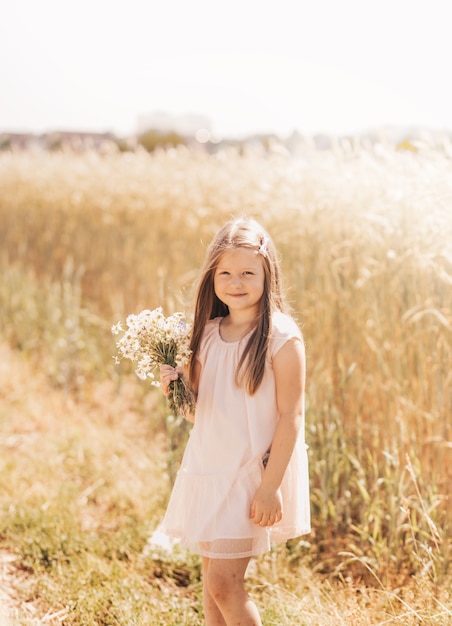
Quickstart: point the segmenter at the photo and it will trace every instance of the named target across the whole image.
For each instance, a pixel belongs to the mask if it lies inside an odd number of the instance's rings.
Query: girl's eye
[[[244,274],[247,275],[253,275],[253,272],[251,271],[245,271]]]

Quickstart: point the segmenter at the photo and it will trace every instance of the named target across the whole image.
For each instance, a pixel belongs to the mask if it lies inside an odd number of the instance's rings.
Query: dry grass
[[[1,351],[1,374],[10,373],[1,395],[2,416],[0,436],[3,480],[1,506],[6,515],[1,522],[2,545],[8,550],[4,568],[8,567],[8,609],[13,625],[55,626],[62,624],[78,626],[163,624],[201,626],[202,620],[198,559],[179,553],[169,555],[146,544],[161,515],[164,496],[168,491],[168,479],[161,470],[166,460],[165,443],[151,418],[154,408],[148,397],[144,407],[139,383],[130,380],[118,394],[108,383],[94,386],[91,399],[75,404],[63,391],[52,389],[45,376],[3,345]],[[450,591],[446,585],[436,586],[425,576],[398,588],[373,587],[349,579],[342,582],[313,573],[305,561],[297,563],[286,549],[281,548],[255,562],[248,576],[249,589],[261,608],[267,625],[346,626],[352,622],[359,626],[378,624],[445,624],[450,616]],[[4,612],[2,625],[8,623]]]
[[[267,622],[282,602],[270,600],[286,593],[287,623],[303,613],[305,589],[314,607],[313,593],[328,594],[319,607],[323,618],[305,615],[300,623],[417,623],[438,611],[440,624],[450,615],[450,599],[441,596],[450,579],[452,505],[448,493],[451,482],[452,346],[452,205],[451,146],[420,146],[417,152],[399,151],[384,142],[372,147],[345,142],[330,151],[317,151],[305,143],[295,159],[276,149],[266,154],[251,149],[240,155],[233,151],[210,156],[181,149],[153,154],[3,153],[0,157],[1,264],[0,315],[4,338],[45,372],[47,380],[77,408],[83,402],[90,419],[68,437],[47,449],[44,437],[29,464],[7,465],[3,472],[12,486],[36,479],[33,495],[41,502],[50,494],[67,500],[100,473],[94,462],[101,437],[127,460],[135,445],[128,437],[120,444],[117,420],[114,431],[106,428],[91,399],[109,378],[120,392],[127,374],[112,370],[110,324],[132,311],[163,305],[168,313],[188,306],[189,286],[212,234],[225,219],[238,212],[256,216],[270,229],[281,251],[289,295],[306,337],[308,360],[308,436],[311,463],[313,531],[310,544],[291,544],[267,588],[259,577],[255,586],[268,605]],[[65,493],[48,483],[48,473],[39,479],[39,460],[44,456],[69,462]],[[154,418],[154,435],[166,433],[173,451],[164,454],[166,464],[177,464],[178,437],[159,411]],[[142,543],[149,509],[132,522],[113,509],[111,523],[124,527]],[[100,489],[122,502],[123,486],[116,473]],[[134,385],[132,413],[154,397]],[[163,592],[173,577],[165,573],[159,584],[172,612],[171,595]],[[144,496],[140,478],[132,497],[134,511]],[[21,537],[16,514],[14,534],[3,521],[3,537]],[[307,573],[302,586],[288,581],[292,571]],[[369,621],[358,621],[353,614],[369,606]],[[38,412],[32,431],[45,426],[45,412]],[[373,609],[378,606],[387,616],[379,622]],[[102,498],[91,507],[95,516],[102,506]],[[5,516],[13,495],[3,501]],[[319,593],[318,575],[327,576]],[[133,556],[132,572],[142,572]],[[85,429],[95,451],[86,445]]]

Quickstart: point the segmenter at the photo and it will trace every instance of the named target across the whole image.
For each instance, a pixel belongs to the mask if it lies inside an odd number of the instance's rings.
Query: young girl
[[[257,608],[245,591],[244,576],[250,557],[268,551],[272,541],[285,541],[310,531],[308,468],[304,431],[305,352],[301,333],[287,311],[275,247],[267,232],[253,219],[237,219],[226,224],[218,233],[210,245],[197,289],[191,343],[192,356],[187,374],[165,365],[161,367],[162,390],[167,394],[170,383],[180,375],[187,376],[197,396],[194,423],[163,523],[163,531],[202,556],[204,612],[207,626],[260,626],[261,622]]]

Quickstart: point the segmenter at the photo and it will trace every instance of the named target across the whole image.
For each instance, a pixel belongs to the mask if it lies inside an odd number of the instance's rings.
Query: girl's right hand
[[[169,386],[172,381],[177,380],[179,376],[183,374],[182,368],[175,368],[169,365],[165,365],[161,364],[160,367],[160,374],[161,388],[164,395],[168,397],[169,391]]]

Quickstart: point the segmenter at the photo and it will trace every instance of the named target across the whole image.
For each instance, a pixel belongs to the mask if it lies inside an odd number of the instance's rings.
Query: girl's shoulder
[[[277,311],[272,314],[272,329],[270,345],[270,351],[273,357],[285,343],[291,339],[297,338],[303,341],[303,339],[301,331],[294,319],[290,315]]]
[[[208,320],[205,324],[201,340],[201,344],[200,348],[201,352],[206,345],[206,344],[210,344],[212,340],[214,340],[219,337],[219,325],[222,318],[217,316],[216,318]]]
[[[222,317],[216,317],[207,321],[204,327],[203,333],[203,337],[204,337],[218,333],[219,325],[221,321]]]

